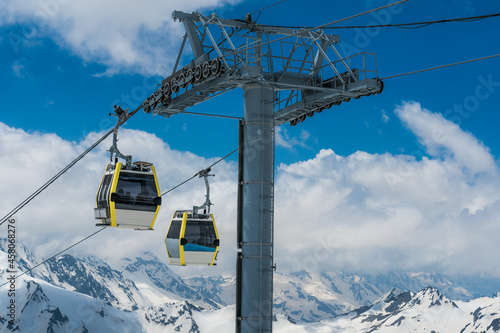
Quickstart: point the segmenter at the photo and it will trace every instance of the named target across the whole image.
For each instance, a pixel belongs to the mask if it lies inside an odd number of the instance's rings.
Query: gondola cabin
[[[152,230],[161,205],[161,195],[154,167],[151,163],[145,162],[135,162],[128,168],[123,163],[117,163],[114,165],[108,164],[100,185],[97,195],[97,208],[94,209],[96,219],[101,220],[96,226],[127,228],[139,230]]]
[[[206,265],[213,266],[217,256],[219,244],[219,239],[213,216],[212,214],[195,214],[191,211],[176,211],[173,216],[165,241],[170,265]]]

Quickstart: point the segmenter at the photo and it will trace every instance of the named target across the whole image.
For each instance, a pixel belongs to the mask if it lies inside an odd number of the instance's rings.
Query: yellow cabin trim
[[[157,178],[156,172],[154,166],[151,167],[153,173],[156,187],[158,197],[161,197],[161,194]],[[152,222],[149,228],[151,230],[153,230],[154,225],[158,214],[159,214],[160,206],[157,206],[154,217],[153,216]]]
[[[157,206],[157,208],[153,217],[152,222],[149,228],[151,230],[153,230],[153,227],[155,223],[155,221],[159,213],[160,207],[161,206]]]
[[[162,196],[161,195],[161,194],[158,182],[156,173],[155,168],[156,167],[152,166],[151,167],[154,177],[156,186],[158,197]]]
[[[111,200],[111,194],[116,192],[117,185],[119,177],[119,175],[122,165],[122,163],[117,163],[115,167],[115,169],[111,186],[109,194],[110,217],[111,226],[116,228],[117,224],[116,221],[115,202]]]
[[[185,265],[184,246],[185,245],[181,245],[181,239],[184,238],[185,234],[186,227],[187,221],[188,213],[183,213],[183,217],[181,227],[179,239],[179,245],[180,261],[180,265]]]
[[[216,235],[216,239],[219,239],[218,233],[215,221],[213,214],[210,214],[212,221],[214,229]],[[215,260],[217,256],[219,246],[217,246],[215,250],[214,255],[210,264],[210,266],[213,266]]]

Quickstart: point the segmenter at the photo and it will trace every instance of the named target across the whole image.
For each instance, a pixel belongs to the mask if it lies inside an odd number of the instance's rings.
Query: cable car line
[[[110,161],[106,166],[96,197],[96,207],[94,211],[95,219],[99,221],[96,226],[134,229],[135,230],[152,230],[162,203],[161,193],[154,165],[146,161],[132,161],[132,155],[123,155],[117,147],[119,126],[129,117],[127,110],[123,110],[119,106],[115,106],[114,113],[119,118],[113,131],[113,142],[109,150],[110,154]],[[119,162],[119,158],[124,159],[125,163]]]
[[[78,162],[86,155],[96,147],[103,141],[111,134],[116,130],[114,128],[109,131],[102,137],[93,144],[86,150],[71,162],[64,168],[38,189],[29,196],[0,220],[0,226],[5,222],[37,196],[49,186]],[[138,111],[142,108],[142,104],[127,115],[119,125],[120,126],[124,123]]]
[[[117,129],[127,120],[143,107],[143,103],[133,111],[128,114],[123,110],[119,109],[125,116],[117,112],[120,118],[116,126],[108,132],[85,151],[70,163],[63,169],[9,213],[0,221],[0,225],[4,223],[50,185],[78,162],[104,140],[112,133],[116,133]],[[322,28],[334,24],[353,18],[361,16],[379,10],[409,1],[410,0],[401,0],[396,2],[357,14],[318,26],[312,29],[302,31],[254,46],[246,48],[246,50],[253,49],[259,47],[297,35],[309,31]],[[18,277],[31,271],[42,264],[86,240],[100,232],[105,228],[100,229],[56,254],[19,275]],[[195,177],[201,175],[201,172],[205,171],[225,159],[238,150],[237,148],[230,153],[215,162],[209,167],[199,172],[192,177],[160,195],[162,196],[170,192]],[[217,254],[217,250],[219,245],[218,241],[218,237],[212,215],[211,219],[213,226],[206,229],[215,230],[215,238],[212,246],[215,246],[215,254],[210,264],[211,266]],[[183,219],[185,223],[188,216],[184,211]],[[212,233],[208,238],[214,238]],[[232,52],[235,54],[243,50]],[[199,252],[201,251],[190,250],[194,252]],[[114,181],[115,186],[118,180]],[[192,215],[192,220],[196,217]],[[174,222],[175,214],[172,220]],[[209,220],[205,222],[210,224]],[[184,230],[187,228],[184,225]],[[117,110],[115,106],[115,112]],[[202,227],[208,227],[206,225]]]
[[[208,176],[216,176],[208,173],[212,170],[210,167],[199,172],[198,176],[204,178],[206,189],[206,200],[201,206],[194,206],[189,210],[176,210],[171,220],[165,239],[165,244],[169,261],[169,264],[182,266],[193,265],[205,265],[212,266],[216,265],[215,261],[217,257],[220,242],[213,214],[210,214],[210,207],[212,204],[210,200],[210,188],[208,180]]]
[[[0,226],[4,223],[27,204],[73,166],[98,145],[112,133],[116,130],[113,129],[108,132],[62,170],[17,206],[0,220]],[[326,27],[346,20],[364,15],[382,9],[409,1],[410,0],[403,0],[393,3],[360,13],[338,20],[329,23],[323,24],[313,28],[309,28],[305,31],[309,31]],[[467,61],[454,64],[446,65],[428,69],[407,73],[390,76],[382,79],[391,78],[431,70],[460,64],[495,57],[500,55],[496,55],[488,57],[482,58]],[[142,104],[133,111],[129,113],[128,117],[124,119],[120,126],[140,109],[142,108]],[[278,39],[260,44],[262,46],[281,40],[294,36],[293,33],[292,35],[283,37]],[[253,49],[258,46],[248,47],[247,50]],[[179,185],[179,186],[195,177],[196,175]],[[162,194],[162,196],[172,190],[172,189]],[[493,17],[496,14],[492,14]],[[238,52],[232,52],[235,54]],[[231,154],[237,150],[230,153]],[[281,3],[279,2],[275,4]]]
[[[161,194],[161,196],[163,196],[168,193],[179,187],[184,184],[188,182],[194,178],[198,176],[198,178],[203,171],[210,169],[217,164],[231,155],[237,151],[238,151],[238,148],[237,148],[223,157],[218,160],[205,169],[201,170],[191,177],[187,179],[179,184],[173,187]]]
[[[279,1],[273,4],[267,6],[255,11],[250,13],[250,15],[254,14],[258,12],[262,12],[262,11],[279,4],[288,0],[282,0],[280,1]]]
[[[62,250],[56,254],[46,259],[32,267],[18,275],[13,279],[16,279],[30,272],[36,268],[68,250],[88,239],[92,237],[107,228],[101,228],[77,242]],[[10,282],[6,282],[1,285],[0,284],[0,288],[5,285],[9,283]]]
[[[438,20],[418,22],[408,23],[391,24],[371,25],[342,26],[332,27],[325,27],[322,29],[356,29],[371,28],[394,27],[406,29],[413,29],[425,27],[434,24],[444,23],[459,22],[473,22],[482,20],[488,18],[496,17],[500,16],[500,13],[493,13],[495,14],[490,14],[468,17],[449,19]],[[289,26],[273,25],[261,25],[268,27],[286,28],[293,29],[312,29],[312,27]]]
[[[98,145],[111,134],[116,130],[113,128],[91,146],[62,170],[15,208],[1,220],[0,225],[1,225],[21,209],[56,180],[58,178]],[[469,60],[450,64],[399,74],[382,78],[382,80],[428,71],[448,67],[492,58],[500,56],[500,54],[484,57]],[[38,264],[16,277],[17,278],[31,271],[44,263],[65,252],[73,247],[90,238],[106,228],[102,228],[70,246]],[[209,166],[209,167],[200,171],[191,177],[161,194],[161,196],[165,195],[198,176],[204,171],[219,163],[237,151],[239,149],[235,149]],[[124,119],[120,126],[140,109],[142,108],[142,104],[133,111],[129,113],[128,117]],[[9,282],[0,285],[1,287]]]
[[[411,0],[401,0],[396,2],[379,7],[343,18],[311,28],[304,29],[282,37],[276,39],[261,43],[257,43],[256,45],[240,49],[236,51],[229,52],[223,56],[228,57],[235,55],[257,48],[268,45],[272,43],[287,39],[292,37],[296,37],[301,34],[313,31],[313,30],[322,29],[328,26],[348,20],[354,18],[361,16],[380,10],[393,6],[406,2]]]
[[[33,199],[44,190],[67,171],[75,164],[98,145],[112,133],[113,133],[113,130],[110,130],[102,137],[86,150],[69,164],[38,189],[29,196],[22,202],[12,210],[5,216],[1,219],[0,226],[4,223]]]
[[[113,129],[109,131],[99,140],[62,170],[22,202],[15,208],[0,220],[0,226],[4,223],[34,198],[44,190],[81,159],[112,133],[116,130]],[[399,4],[409,1],[410,0],[401,0],[396,2],[376,8],[325,24],[320,25],[314,28],[305,30],[299,32],[257,45],[227,54],[227,56],[259,47],[295,36],[297,34],[318,29],[360,16],[379,10]],[[125,118],[122,124],[132,116],[140,109],[141,109],[144,103],[143,103],[133,111],[129,113],[127,118]]]
[[[182,266],[193,265],[203,265],[214,266],[218,254],[220,242],[214,217],[210,212],[210,207],[212,204],[210,200],[210,188],[208,180],[208,176],[216,176],[209,173],[211,168],[239,150],[236,149],[231,152],[197,173],[185,181],[165,192],[162,196],[168,193],[197,176],[204,179],[206,187],[206,200],[201,206],[193,206],[191,210],[176,210],[171,220],[165,239],[165,243],[169,264]]]
[[[169,264],[182,266],[197,265],[205,265],[212,266],[216,265],[215,261],[217,257],[220,242],[213,214],[211,214],[205,210],[201,213],[198,212],[199,207],[194,206],[192,210],[177,210],[173,216],[165,238],[165,244],[169,261]],[[202,207],[205,207],[206,203]]]
[[[258,12],[259,13],[256,19],[255,20],[256,23],[260,17],[260,15],[263,13],[261,12],[269,8],[284,2],[288,0],[282,0],[277,2],[262,8],[251,13],[247,14],[248,15],[244,18],[247,19],[251,19],[251,15],[252,15]]]
[[[1,220],[0,226],[2,224],[39,194],[69,169],[111,134],[115,131],[115,127],[97,141],[50,180],[36,191]],[[450,64],[399,74],[382,78],[382,80],[433,70],[458,65],[488,59],[500,56],[500,54],[484,57],[469,60]],[[67,251],[75,246],[92,237],[105,229],[104,227],[89,235],[79,241],[60,251],[56,254],[16,276],[16,279],[28,273],[46,262]],[[209,166],[209,167],[200,171],[191,177],[184,181],[161,194],[162,196],[172,191],[198,176],[200,177],[202,173],[219,163],[237,151],[239,149],[235,149]],[[132,112],[121,122],[120,126],[140,109],[142,104]],[[5,282],[1,287],[7,284],[9,282]]]
[[[106,229],[107,228],[103,227],[89,235],[77,242],[60,251],[51,257],[44,260],[38,264],[23,272],[19,275],[15,277],[16,279],[28,273],[36,268],[70,249]],[[203,172],[209,169],[220,162],[228,157],[239,149],[236,149],[231,152],[218,160],[212,164],[207,168],[203,169],[192,177],[170,189],[161,195],[167,194],[185,183],[193,178],[200,175]],[[131,115],[135,114],[136,110],[134,112],[129,114],[129,119]],[[0,286],[1,287],[7,284],[9,282],[6,282]],[[107,136],[112,133],[107,133],[106,137]],[[136,109],[139,110],[140,108]],[[113,130],[109,132],[112,132],[114,129]]]
[[[384,80],[397,77],[413,74],[432,70],[444,68],[462,64],[464,64],[477,61],[484,60],[500,56],[500,54],[495,54],[497,55],[493,55],[474,59],[459,62],[430,68],[418,70],[410,72],[399,74],[394,75],[381,78],[381,80]]]

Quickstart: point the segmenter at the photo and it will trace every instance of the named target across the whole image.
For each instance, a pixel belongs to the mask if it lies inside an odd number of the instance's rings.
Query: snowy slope
[[[140,332],[225,332],[234,330],[235,276],[212,276],[180,277],[169,269],[167,265],[150,252],[133,259],[125,258],[113,268],[104,260],[94,257],[82,258],[64,254],[42,265],[19,281],[18,294],[23,296],[17,301],[19,314],[30,333],[36,323],[41,323],[48,331],[69,330],[80,332],[108,332],[108,325],[99,321],[110,320],[113,328],[120,328],[121,322],[127,322]],[[285,274],[276,272],[274,282],[274,311],[276,315],[273,331],[280,332],[411,332],[500,332],[500,297],[485,297],[469,300],[476,291],[457,285],[441,275],[422,273],[390,273],[374,276],[344,272],[325,270],[315,273],[303,271]],[[44,260],[19,244],[17,248],[19,271],[31,267]],[[0,280],[5,281],[6,254],[0,250]],[[6,306],[8,300],[5,286],[0,289],[0,306]],[[7,318],[0,312],[0,331],[7,329]],[[89,329],[96,320],[104,329],[93,331]],[[395,286],[407,291],[390,290]],[[439,290],[435,288],[426,288],[427,285],[439,286]],[[0,248],[6,243],[0,239]],[[441,294],[441,288],[447,291]]]
[[[467,300],[471,298],[472,292],[460,286],[454,285],[449,279],[437,274],[399,272],[399,273],[391,272],[374,276],[339,271],[325,270],[317,273],[303,271],[286,274],[275,273],[274,284],[275,290],[274,299],[275,312],[283,315],[293,322],[313,322],[334,317],[340,314],[348,312],[356,308],[370,304],[386,293],[395,288],[417,292],[428,286],[433,286],[446,291],[445,295],[454,299]]]
[[[432,287],[428,287],[416,293],[400,291],[396,289],[386,294],[371,305],[362,307],[344,315],[339,316],[331,320],[324,320],[320,322],[308,324],[293,324],[280,321],[274,327],[274,332],[297,332],[364,333],[393,333],[397,332],[448,333],[496,332],[500,331],[500,297],[489,298],[485,297],[467,302],[453,301],[444,296],[440,291]],[[469,309],[479,306],[473,313]]]
[[[22,278],[17,281],[16,292],[16,320],[14,325],[10,325],[4,313],[0,314],[0,332],[7,332],[69,332],[141,332],[141,324],[137,313],[131,312],[123,312],[100,300],[84,295],[63,289],[34,278]],[[0,297],[0,306],[3,310],[11,299],[7,297]],[[0,293],[7,296],[7,286],[0,287]]]
[[[107,333],[168,332],[195,333],[200,332],[197,324],[193,317],[193,312],[199,312],[203,310],[188,302],[173,302],[132,312],[119,310],[113,307],[108,303],[91,297],[57,287],[35,278],[19,278],[16,287],[16,320],[14,325],[9,324],[10,318],[6,318],[4,313],[0,313],[0,332],[22,332],[31,333],[54,332],[84,332]],[[1,297],[0,302],[0,308],[6,308],[10,300],[8,297]],[[0,289],[1,295],[7,295],[7,285]]]
[[[215,301],[223,305],[235,304],[236,292],[236,286],[235,282],[236,280],[235,276],[224,275],[224,276],[218,275],[220,276],[197,276],[184,278],[184,280],[191,288],[196,290],[204,298],[211,298]]]
[[[470,333],[483,332],[487,333],[500,332],[500,295],[496,294],[493,298],[486,297],[478,298],[468,302],[457,302],[458,306],[464,309],[471,314],[472,320],[464,328],[460,333]]]
[[[56,286],[59,286],[65,289],[77,292],[108,302],[118,308],[132,311],[149,304],[150,302],[142,296],[134,282],[128,279],[119,271],[113,269],[105,262],[101,259],[95,257],[81,258],[77,258],[66,253],[39,266],[26,275],[35,277]],[[18,244],[16,249],[18,269],[23,272],[45,260],[34,254],[24,246]],[[0,248],[4,247],[6,243],[0,239]],[[0,262],[0,267],[4,265],[5,262]]]
[[[234,306],[210,310],[203,309],[187,301],[176,301],[131,312],[119,310],[107,303],[84,295],[57,287],[35,278],[29,277],[18,281],[16,290],[17,320],[14,326],[8,325],[7,318],[0,314],[0,332],[97,332],[161,332],[202,333],[229,332],[234,329]],[[294,324],[282,315],[277,315],[272,330],[277,333],[294,332],[342,332],[346,333],[437,332],[444,333],[465,332],[498,332],[500,320],[500,297],[489,298],[485,297],[467,302],[459,301],[455,302],[442,295],[437,289],[429,287],[417,293],[405,292],[394,289],[373,303],[332,319],[313,323]],[[0,308],[6,308],[9,299],[3,296],[0,300]],[[0,291],[4,296],[7,292],[7,286],[3,286]]]
[[[122,271],[125,278],[134,282],[140,293],[148,298],[150,305],[157,305],[169,301],[179,301],[188,300],[192,303],[204,308],[218,308],[222,305],[226,305],[219,297],[217,293],[209,293],[200,291],[199,288],[191,286],[179,276],[170,270],[167,265],[150,252],[142,253],[142,257],[137,257],[133,260],[129,260]]]
[[[136,258],[132,260],[127,258],[123,260],[125,264],[119,269],[112,268],[109,264],[102,259],[95,257],[75,257],[67,253],[48,261],[27,274],[45,281],[53,285],[84,294],[108,302],[117,308],[129,311],[133,311],[142,308],[159,305],[166,302],[188,300],[197,305],[206,308],[217,308],[221,305],[209,297],[204,297],[196,290],[190,287],[177,275],[170,270],[166,264],[150,253],[144,253],[141,258]],[[24,246],[18,244],[17,249],[19,271],[24,271],[45,260],[34,254]],[[0,239],[0,249],[5,245],[5,241]],[[6,260],[0,263],[0,267],[6,264]]]
[[[112,267],[102,259],[94,257],[79,258],[65,254],[40,266],[29,275],[39,278],[53,284],[106,301],[121,309],[132,310],[161,304],[165,302],[188,300],[195,305],[209,309],[234,304],[235,296],[235,276],[218,276],[212,277],[202,276],[182,278],[170,270],[167,264],[151,253],[144,253],[134,259],[124,258],[121,264]],[[318,273],[302,271],[287,274],[276,272],[274,280],[275,288],[274,303],[276,312],[284,315],[296,322],[312,322],[333,317],[364,305],[370,304],[382,295],[394,288],[416,292],[428,286],[438,287],[447,297],[458,300],[468,300],[475,296],[491,295],[498,290],[491,289],[500,283],[492,281],[488,292],[478,292],[469,280],[467,287],[463,287],[438,274],[398,272],[391,272],[374,276],[339,271],[325,270]],[[18,244],[19,265],[22,271],[44,260],[29,251],[26,247]],[[5,240],[0,240],[0,249],[5,246]]]

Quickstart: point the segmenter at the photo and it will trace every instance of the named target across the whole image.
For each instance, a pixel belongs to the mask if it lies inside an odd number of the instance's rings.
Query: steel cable
[[[65,173],[85,156],[96,147],[110,135],[114,132],[114,128],[109,131],[102,137],[93,144],[65,167],[48,181],[39,188],[12,210],[1,219],[0,224],[1,225],[9,219],[16,213],[42,192],[48,187],[56,180]],[[130,113],[127,118],[122,121],[119,126],[123,125],[123,124],[139,110],[142,108],[142,104]]]

